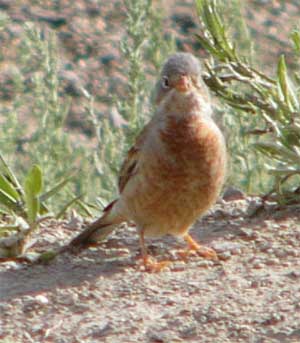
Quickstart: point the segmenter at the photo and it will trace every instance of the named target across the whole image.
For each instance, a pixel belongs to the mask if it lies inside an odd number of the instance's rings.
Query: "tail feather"
[[[102,222],[102,218],[99,218],[99,219],[87,226],[83,232],[82,232],[73,239],[70,243],[71,246],[83,246],[93,242],[100,241],[104,239],[113,231],[116,226],[115,224],[105,223]]]
[[[114,210],[114,206],[117,202],[117,198],[107,206],[104,210],[103,216],[96,220],[87,226],[84,231],[74,238],[66,247],[62,248],[62,251],[72,250],[72,248],[83,248],[89,244],[99,242],[103,240],[110,234],[114,231],[114,229],[120,225],[125,219],[116,214]]]
[[[69,244],[70,247],[83,246],[104,240],[109,234],[113,232],[116,227],[123,221],[118,218],[118,219],[111,215],[112,213],[112,206],[109,206],[109,208],[105,209],[103,216],[93,222],[86,227],[84,231],[74,238]],[[114,201],[112,204],[113,205]]]

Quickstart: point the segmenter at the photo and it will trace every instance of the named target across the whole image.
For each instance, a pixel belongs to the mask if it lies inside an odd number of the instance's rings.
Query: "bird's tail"
[[[114,231],[114,230],[123,220],[112,215],[112,209],[115,202],[113,202],[104,210],[104,214],[98,219],[87,226],[84,231],[75,237],[69,244],[70,247],[82,246],[82,247],[91,243],[95,243],[104,240],[108,235]]]

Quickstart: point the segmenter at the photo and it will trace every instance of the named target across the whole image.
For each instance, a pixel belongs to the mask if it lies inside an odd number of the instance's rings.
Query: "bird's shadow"
[[[100,276],[110,278],[115,274],[123,272],[124,268],[137,268],[137,263],[131,254],[120,256],[116,248],[110,252],[110,248],[100,247],[93,247],[77,253],[64,253],[47,263],[17,263],[17,268],[10,268],[0,272],[0,301],[14,298],[16,296],[32,294],[36,294],[44,291],[55,290],[57,287],[62,288],[79,285],[85,281],[90,281],[96,279]]]

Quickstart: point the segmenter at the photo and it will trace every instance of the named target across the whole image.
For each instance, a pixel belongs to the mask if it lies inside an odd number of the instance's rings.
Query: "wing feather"
[[[149,130],[151,126],[151,122],[149,122],[140,133],[136,139],[135,143],[132,147],[128,152],[126,157],[122,165],[119,173],[118,186],[120,194],[122,193],[128,182],[132,177],[138,173],[138,167],[140,152],[145,141],[145,139]]]

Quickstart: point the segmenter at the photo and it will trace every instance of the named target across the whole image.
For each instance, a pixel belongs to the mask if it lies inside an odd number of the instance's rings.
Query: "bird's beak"
[[[190,76],[184,75],[180,75],[176,81],[175,87],[177,91],[185,93],[183,92],[185,92],[189,90],[191,86],[191,81],[189,77]]]

